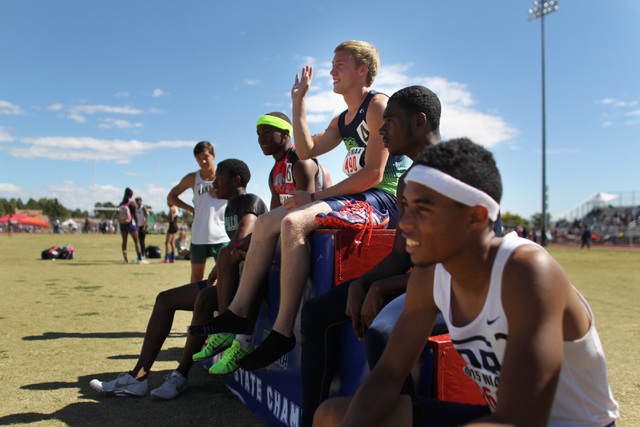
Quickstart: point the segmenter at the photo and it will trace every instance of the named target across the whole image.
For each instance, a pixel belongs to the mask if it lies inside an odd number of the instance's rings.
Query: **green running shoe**
[[[226,350],[222,358],[208,370],[210,374],[221,375],[229,374],[234,372],[239,368],[238,362],[254,350],[253,344],[248,348],[243,348],[240,342],[234,340],[230,348]]]
[[[219,335],[221,334],[214,334],[209,336],[207,344],[203,350],[193,355],[192,358],[193,361],[198,361],[210,358],[216,355],[225,350],[231,346],[235,339],[235,334]]]

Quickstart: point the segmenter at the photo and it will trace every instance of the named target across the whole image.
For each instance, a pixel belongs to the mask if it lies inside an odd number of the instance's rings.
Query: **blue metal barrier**
[[[300,317],[299,311],[294,329],[297,341],[295,349],[267,368],[251,372],[246,372],[240,369],[233,374],[218,377],[242,402],[262,419],[270,425],[299,426],[302,412],[302,391],[300,365],[301,356]],[[334,285],[334,266],[336,249],[335,244],[337,231],[313,234],[310,239],[312,261],[310,277],[305,286],[303,302],[327,291]],[[364,343],[357,340],[349,325],[342,332],[341,353],[341,365],[336,395],[353,395],[368,372]],[[254,346],[260,344],[270,331],[278,312],[280,297],[280,254],[278,251],[268,276],[268,289],[256,323],[254,334]],[[206,367],[211,366],[212,359],[201,362]],[[388,252],[382,251],[380,258],[384,257]],[[218,360],[219,356],[212,361]]]

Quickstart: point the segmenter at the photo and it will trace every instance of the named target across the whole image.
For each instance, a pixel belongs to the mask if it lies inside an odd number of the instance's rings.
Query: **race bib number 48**
[[[344,173],[348,175],[352,175],[362,168],[361,166],[361,159],[364,153],[365,148],[361,147],[352,147],[347,154],[344,161],[343,168]]]

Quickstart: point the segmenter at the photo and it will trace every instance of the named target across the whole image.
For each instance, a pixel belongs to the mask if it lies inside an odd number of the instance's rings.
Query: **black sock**
[[[239,334],[242,333],[246,333],[248,328],[248,322],[247,318],[235,315],[232,311],[227,310],[208,322],[202,325],[191,325],[188,329],[190,335],[209,335],[222,332]]]
[[[143,381],[147,379],[148,375],[149,374],[146,374],[143,376],[139,378],[136,378],[136,375],[131,371],[129,371],[128,374],[132,377],[138,381]]]
[[[249,371],[264,368],[277,360],[284,355],[293,350],[296,344],[295,334],[288,338],[273,329],[266,339],[251,353],[239,361],[239,364],[242,369]]]

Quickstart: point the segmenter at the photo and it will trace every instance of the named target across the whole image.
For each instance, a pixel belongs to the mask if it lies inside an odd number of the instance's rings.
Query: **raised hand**
[[[308,91],[310,87],[313,76],[313,67],[306,65],[302,70],[300,74],[296,74],[295,81],[291,91],[292,99],[301,99],[305,96]]]

